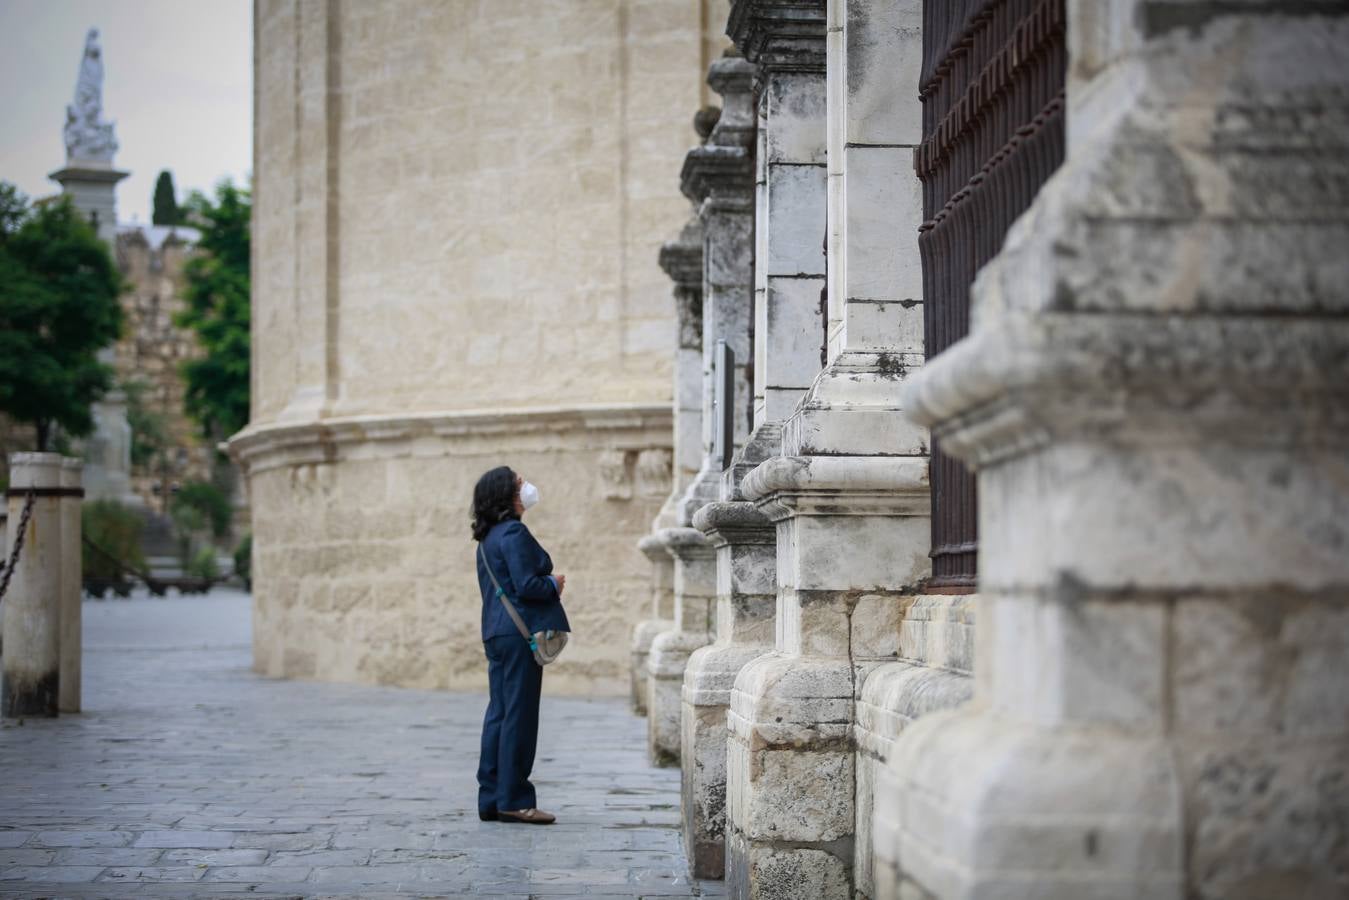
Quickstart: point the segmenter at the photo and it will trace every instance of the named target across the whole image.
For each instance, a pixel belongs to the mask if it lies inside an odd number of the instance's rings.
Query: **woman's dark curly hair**
[[[509,466],[499,466],[482,475],[475,486],[471,511],[472,517],[472,531],[474,540],[481,542],[494,525],[505,519],[517,518],[514,506],[517,489],[517,475]]]

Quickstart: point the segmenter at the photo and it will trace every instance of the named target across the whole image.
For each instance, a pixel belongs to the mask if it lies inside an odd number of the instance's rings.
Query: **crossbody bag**
[[[541,667],[556,660],[568,642],[568,632],[548,630],[531,633],[514,605],[508,598],[488,563],[482,543],[480,541],[478,551],[484,566],[495,588],[496,595],[523,638],[527,641],[535,659]]]

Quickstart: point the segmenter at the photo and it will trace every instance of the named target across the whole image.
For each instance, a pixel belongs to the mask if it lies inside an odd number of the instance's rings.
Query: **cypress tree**
[[[153,201],[152,224],[157,225],[176,225],[182,223],[182,216],[176,200],[176,192],[172,176],[168,170],[164,170],[159,174],[154,190]]]

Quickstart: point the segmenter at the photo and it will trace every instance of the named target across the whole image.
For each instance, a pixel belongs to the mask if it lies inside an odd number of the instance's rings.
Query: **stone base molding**
[[[876,822],[877,884],[883,898],[1136,898],[1333,897],[1349,892],[1349,693],[1349,537],[1349,293],[1339,271],[1349,233],[1346,193],[1349,16],[1322,3],[1292,6],[1118,3],[1069,2],[1068,156],[974,284],[971,336],[930,361],[907,386],[906,407],[955,455],[979,472],[981,608],[974,702],[963,710],[923,717],[898,737],[878,802],[897,812]]]

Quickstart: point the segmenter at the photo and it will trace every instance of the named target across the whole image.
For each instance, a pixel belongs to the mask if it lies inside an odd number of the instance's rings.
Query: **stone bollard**
[[[18,530],[28,488],[39,490],[23,536],[24,544],[3,603],[3,682],[0,686],[0,708],[4,717],[57,716],[60,674],[61,521],[59,492],[62,456],[48,453],[17,453],[11,455],[9,506],[12,540],[20,540]]]
[[[83,460],[67,457],[62,461],[60,484],[63,492],[59,499],[61,527],[59,660],[60,682],[58,705],[61,713],[80,712],[82,679],[82,526],[81,517]]]

